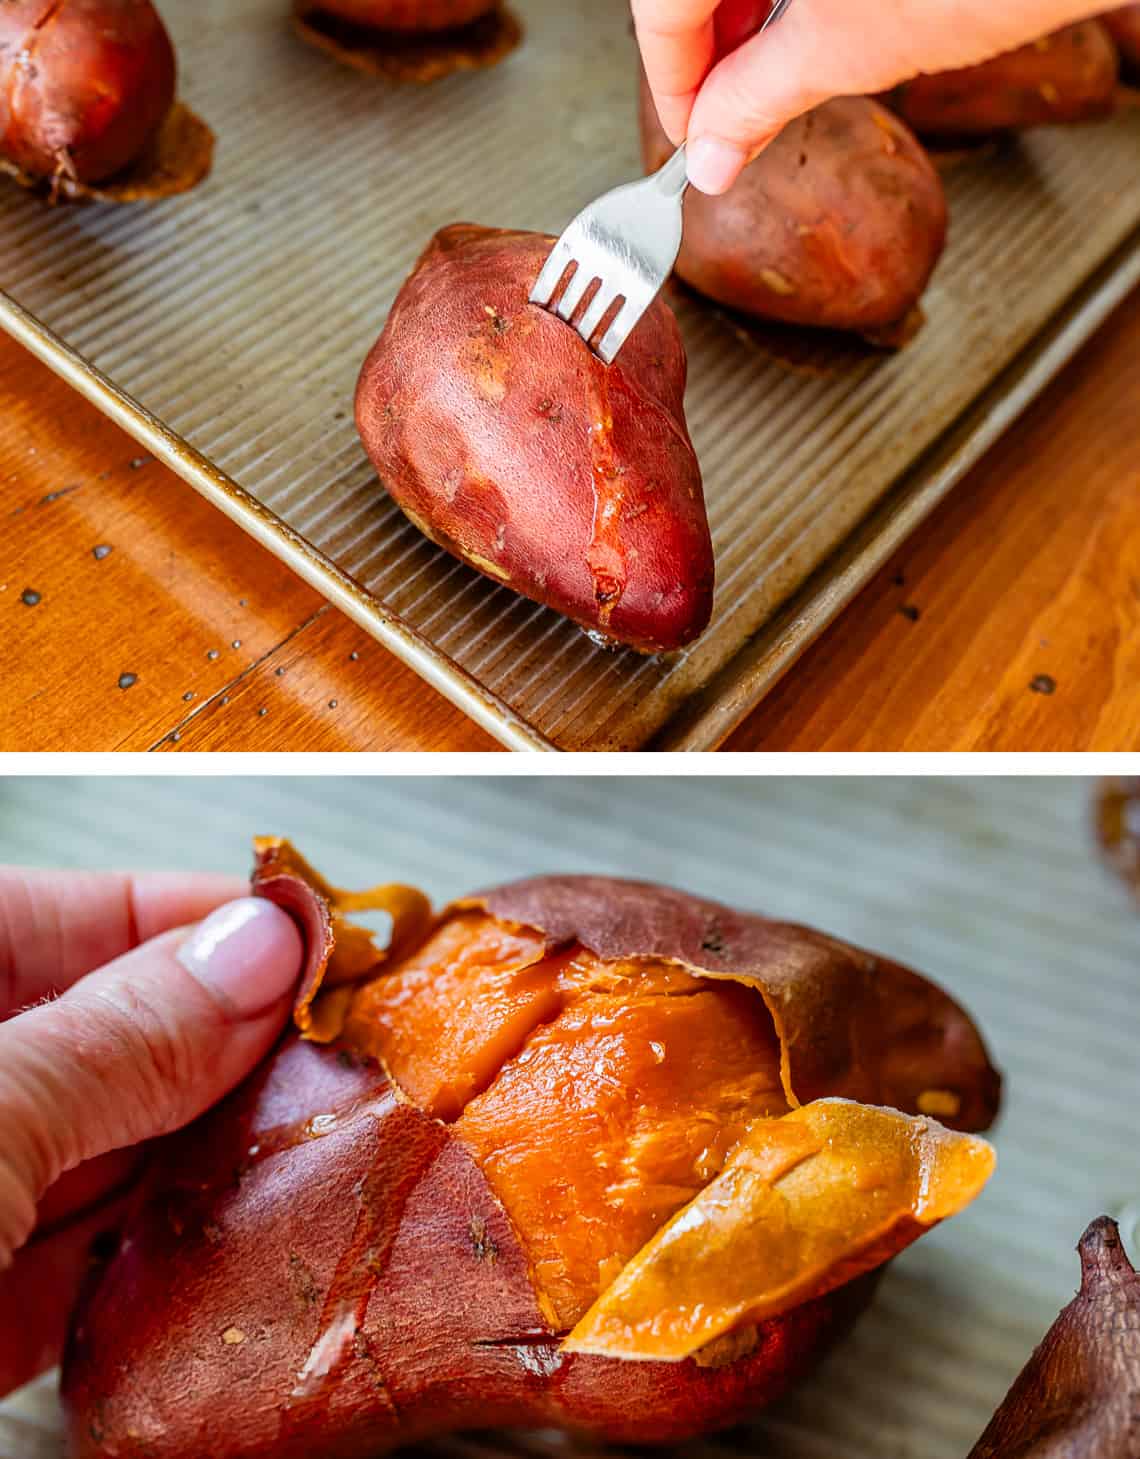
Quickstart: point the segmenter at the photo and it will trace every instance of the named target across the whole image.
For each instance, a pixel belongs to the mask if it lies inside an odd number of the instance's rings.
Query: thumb
[[[0,1025],[0,1271],[34,1229],[36,1202],[63,1173],[91,1158],[161,1135],[186,1124],[232,1089],[270,1049],[288,1016],[289,992],[300,974],[303,952],[301,934],[287,913],[265,900],[245,898],[218,908],[193,929],[165,933],[85,977],[55,1001],[38,1006]]]

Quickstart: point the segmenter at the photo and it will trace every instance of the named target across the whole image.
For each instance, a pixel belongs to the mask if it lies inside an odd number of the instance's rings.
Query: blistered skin
[[[791,123],[723,196],[711,197],[691,189],[685,201],[685,234],[676,267],[677,275],[708,298],[754,315],[788,323],[874,334],[904,320],[921,299],[946,243],[948,215],[943,185],[925,152],[906,126],[877,103],[865,98],[843,98],[831,101]],[[641,82],[642,153],[648,172],[662,166],[674,148],[662,129],[643,75]]]
[[[923,138],[949,141],[987,136],[1052,124],[1074,123],[1101,118],[1113,111],[1119,70],[1118,54],[1105,27],[1095,20],[1062,30],[976,67],[918,77],[891,92],[888,103]]]
[[[680,648],[701,634],[711,615],[714,566],[700,474],[683,416],[686,357],[673,314],[661,299],[649,309],[614,364],[606,368],[571,327],[527,299],[553,241],[541,235],[456,225],[437,233],[402,288],[359,380],[356,407],[360,435],[386,489],[422,532],[478,570],[610,639],[647,652]]]
[[[172,108],[176,84],[176,62],[169,36],[150,0],[6,0],[0,7],[0,154],[32,176],[52,178],[58,175],[84,182],[101,182],[123,170],[143,152]]]
[[[353,23],[382,30],[406,32],[439,31],[467,25],[494,8],[498,0],[321,0],[320,9],[326,13]]]
[[[1133,4],[1106,13],[1100,18],[1109,31],[1118,49],[1126,72],[1130,78],[1140,77],[1140,4]]]

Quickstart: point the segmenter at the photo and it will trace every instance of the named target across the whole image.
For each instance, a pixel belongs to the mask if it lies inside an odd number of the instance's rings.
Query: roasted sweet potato
[[[873,100],[852,97],[832,101],[791,123],[726,194],[714,198],[691,189],[685,200],[685,234],[675,270],[680,278],[710,299],[763,318],[880,336],[906,320],[918,304],[945,245],[948,216],[942,181],[919,143],[896,117]],[[648,172],[659,168],[673,152],[642,75],[640,112],[644,161]]]
[[[0,7],[0,154],[29,176],[97,183],[116,175],[139,157],[156,136],[175,102],[176,58],[165,26],[150,0],[6,0]]]
[[[1094,811],[1096,835],[1104,855],[1140,902],[1140,778],[1118,777],[1104,780],[1098,789]]]
[[[355,408],[361,437],[385,487],[419,530],[478,570],[573,619],[587,630],[645,652],[676,649],[700,635],[711,614],[714,566],[700,474],[683,415],[686,357],[674,316],[661,298],[647,312],[612,367],[603,365],[571,327],[527,299],[553,241],[541,235],[456,225],[437,232],[402,288],[360,376]]]
[[[467,899],[432,917],[419,894],[399,886],[351,896],[324,883],[285,842],[259,842],[254,889],[292,911],[310,949],[292,1036],[228,1102],[164,1146],[119,1248],[80,1304],[62,1382],[76,1459],[250,1459],[263,1455],[366,1459],[394,1445],[462,1427],[551,1424],[627,1442],[683,1438],[740,1419],[786,1388],[854,1318],[884,1261],[977,1194],[993,1167],[991,1147],[916,1112],[935,1108],[961,1130],[989,1125],[1000,1087],[978,1033],[958,1005],[917,974],[820,935],[653,886],[592,877],[540,878]],[[393,945],[379,953],[349,918],[375,905],[393,914]]]
[[[381,30],[414,32],[435,31],[465,26],[494,8],[498,0],[321,0],[321,8],[328,14],[357,25]]]
[[[484,68],[497,64],[519,45],[523,30],[514,13],[498,0],[293,0],[292,13],[295,32],[308,44],[359,72],[395,81],[428,83],[458,71]]]
[[[1061,1314],[1033,1354],[968,1459],[1135,1459],[1140,1452],[1140,1279],[1124,1249],[1116,1223],[1104,1215],[1088,1226],[1079,1244],[1081,1283],[1077,1296]]]
[[[895,89],[887,99],[892,108],[924,139],[943,142],[983,137],[1050,124],[1082,122],[1102,118],[1113,111],[1119,72],[1118,54],[1105,27],[1095,20],[1075,25],[977,66],[919,77]]]
[[[1105,13],[1100,19],[1110,33],[1118,49],[1124,69],[1130,79],[1140,79],[1140,4],[1132,4]]]

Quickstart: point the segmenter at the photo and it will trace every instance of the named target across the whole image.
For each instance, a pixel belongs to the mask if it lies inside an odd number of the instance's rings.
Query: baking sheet
[[[196,193],[152,209],[49,209],[12,186],[0,191],[0,321],[221,507],[501,739],[519,749],[707,748],[720,739],[984,448],[996,421],[1008,422],[1140,275],[1140,109],[1098,127],[1040,132],[1013,149],[958,166],[950,176],[954,240],[927,299],[930,325],[898,358],[796,338],[794,369],[779,361],[789,342],[750,332],[687,294],[678,303],[691,361],[688,411],[705,478],[719,577],[714,624],[699,644],[679,655],[646,659],[597,649],[573,626],[455,563],[410,527],[378,487],[350,420],[354,377],[401,280],[433,229],[456,219],[558,230],[584,201],[638,170],[634,114],[635,61],[625,8],[608,0],[521,0],[525,46],[500,67],[420,88],[375,83],[305,49],[289,32],[286,0],[165,0],[183,63],[183,93],[220,134],[215,177]],[[870,542],[852,559],[850,534],[878,507]],[[1110,257],[1115,261],[1083,296],[1073,298]]]
[[[918,1243],[892,1265],[866,1318],[816,1375],[747,1431],[665,1452],[664,1459],[963,1459],[1029,1353],[1077,1285],[1076,1241],[1088,1220],[1104,1211],[1122,1218],[1133,1256],[1140,1258],[1140,1165],[1133,1126],[1140,1103],[1140,1006],[1136,998],[1140,913],[1092,853],[1088,821],[1089,784],[1070,780],[450,780],[197,780],[83,779],[0,781],[0,860],[45,865],[128,865],[245,870],[252,833],[289,833],[326,874],[351,887],[390,877],[422,884],[439,900],[506,878],[547,870],[585,870],[638,875],[818,926],[908,962],[942,981],[976,1015],[1006,1076],[1006,1103],[996,1133],[999,1173],[977,1204]],[[50,1380],[0,1406],[0,1459],[60,1459],[59,1415]],[[553,1438],[493,1438],[417,1448],[415,1458],[609,1459],[606,1449]]]

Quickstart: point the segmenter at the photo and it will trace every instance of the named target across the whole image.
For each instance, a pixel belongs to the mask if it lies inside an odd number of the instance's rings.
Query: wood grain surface
[[[312,750],[494,750],[491,739],[204,501],[9,339],[0,336],[0,466],[6,529],[0,539],[0,605],[4,694],[0,699],[0,750]],[[1035,406],[899,553],[733,736],[726,749],[763,751],[1136,750],[1140,744],[1140,291],[1115,315]]]

